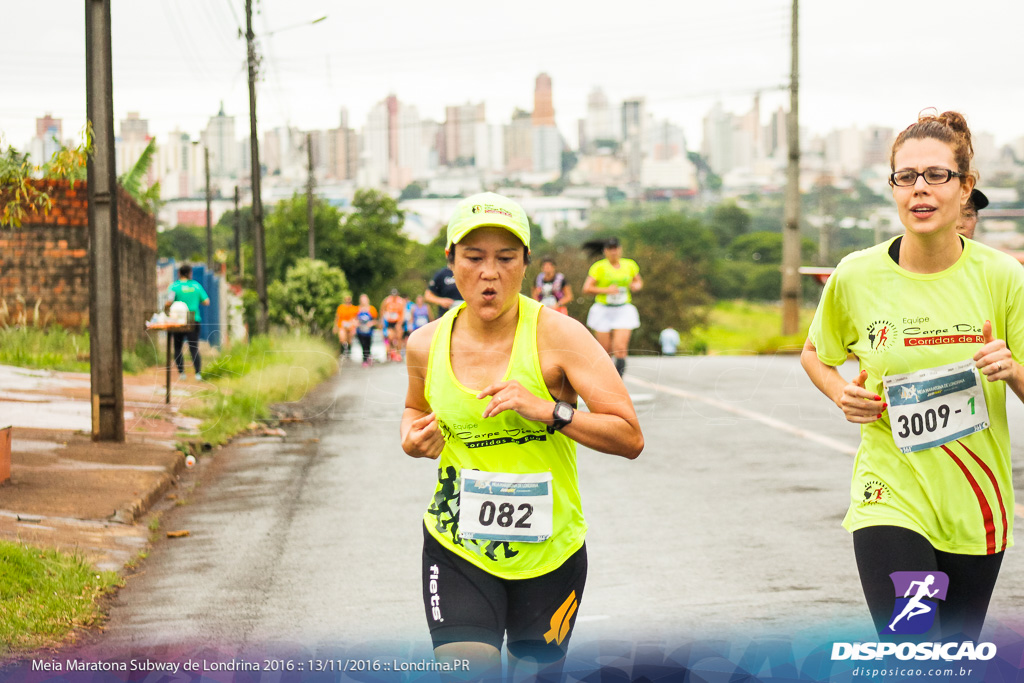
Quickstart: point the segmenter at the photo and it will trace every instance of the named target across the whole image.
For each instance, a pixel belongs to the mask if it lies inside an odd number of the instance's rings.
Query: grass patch
[[[803,307],[800,312],[800,334],[785,336],[780,334],[782,323],[781,305],[757,303],[740,300],[718,301],[709,313],[707,326],[693,328],[683,341],[683,348],[695,353],[733,355],[772,354],[780,350],[799,349],[804,343],[814,310]]]
[[[233,436],[245,430],[251,422],[269,418],[271,404],[298,401],[311,389],[337,370],[336,348],[323,340],[300,336],[272,337],[256,337],[248,344],[236,344],[203,368],[203,378],[213,383],[213,390],[194,395],[180,410],[184,414],[202,419],[200,429],[203,440],[215,446],[224,443]]]
[[[76,331],[57,326],[44,327],[24,326],[0,326],[0,364],[27,368],[77,372],[90,372],[90,347],[88,331]],[[163,364],[163,359],[154,339],[144,335],[137,342],[134,348],[122,350],[122,362],[124,373],[135,374],[151,367]]]
[[[0,541],[0,657],[14,651],[31,650],[62,642],[73,629],[93,625],[100,615],[96,599],[121,583],[116,573],[97,571],[79,555],[41,549],[17,543]]]

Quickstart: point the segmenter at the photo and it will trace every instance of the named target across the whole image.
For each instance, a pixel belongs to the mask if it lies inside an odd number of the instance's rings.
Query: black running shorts
[[[423,568],[423,596],[426,616],[434,647],[456,642],[484,642],[500,650],[507,632],[509,653],[520,659],[531,657],[542,663],[556,662],[565,656],[586,580],[587,557],[585,544],[556,569],[539,577],[515,580],[499,578],[473,565],[445,548],[424,527]]]

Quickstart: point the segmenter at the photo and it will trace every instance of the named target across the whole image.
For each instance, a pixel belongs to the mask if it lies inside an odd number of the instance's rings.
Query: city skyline
[[[727,2],[715,7],[632,8],[630,13],[595,16],[596,11],[523,1],[512,13],[455,1],[440,9],[399,2],[394,13],[368,7],[347,8],[344,16],[325,0],[301,0],[285,5],[277,0],[264,0],[253,25],[263,37],[264,75],[258,94],[261,131],[288,125],[309,131],[336,128],[344,106],[352,127],[361,129],[373,107],[391,94],[418,108],[421,117],[443,122],[446,107],[484,101],[489,123],[507,123],[514,109],[532,110],[536,74],[551,75],[556,126],[573,146],[590,91],[599,86],[613,103],[642,96],[649,112],[683,127],[691,149],[701,148],[703,116],[717,100],[729,111],[746,111],[755,92],[760,92],[762,113],[787,104],[790,2]],[[1005,64],[1019,64],[1024,50],[1012,35],[1014,26],[1024,25],[1024,5],[997,1],[966,13],[952,2],[932,2],[927,10],[869,0],[854,13],[810,3],[801,8],[801,125],[814,135],[849,126],[906,126],[925,106],[962,110],[975,131],[992,133],[1002,145],[1024,136],[1015,105],[1024,104],[1024,88],[1004,82]],[[159,141],[175,128],[195,136],[224,102],[227,114],[247,118],[244,42],[233,37],[243,17],[241,0],[210,3],[183,0],[173,3],[114,4],[115,115],[118,120],[137,110]],[[35,134],[35,120],[48,112],[64,121],[64,137],[74,136],[84,122],[84,17],[69,7],[45,16],[28,6],[10,7],[11,39],[0,45],[0,56],[25,65],[8,70],[0,110],[0,132],[5,144],[22,145]],[[327,20],[311,26],[305,24],[326,14]]]

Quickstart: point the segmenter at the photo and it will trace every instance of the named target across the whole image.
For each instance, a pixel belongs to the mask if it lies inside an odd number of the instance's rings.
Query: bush
[[[337,268],[331,267],[323,261],[304,258],[288,269],[284,282],[274,282],[268,289],[269,318],[273,322],[282,324],[294,330],[300,329],[313,336],[325,334],[333,328],[336,309],[348,287],[345,273]]]

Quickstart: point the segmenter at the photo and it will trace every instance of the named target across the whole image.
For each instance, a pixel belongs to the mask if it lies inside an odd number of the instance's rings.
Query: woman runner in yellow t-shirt
[[[897,137],[892,149],[890,185],[905,232],[900,237],[844,258],[827,283],[800,359],[814,385],[840,407],[848,421],[861,425],[861,443],[854,466],[850,506],[843,526],[852,532],[855,555],[869,610],[880,634],[978,641],[1005,548],[1011,545],[1014,508],[1005,387],[1024,398],[1024,372],[1020,364],[1024,338],[1024,272],[1011,257],[957,235],[956,226],[976,180],[971,171],[972,142],[965,119],[957,112],[923,115]],[[904,615],[904,604],[914,584],[936,585],[927,614]],[[851,383],[837,371],[850,352],[857,356],[861,372]]]
[[[637,309],[632,303],[632,294],[640,291],[644,285],[635,260],[622,258],[622,250],[618,238],[612,236],[603,243],[604,258],[592,264],[583,286],[583,293],[596,295],[595,300],[588,313],[587,326],[593,330],[596,338],[606,352],[613,356],[616,369],[621,377],[624,373],[632,330],[641,326]]]
[[[643,437],[629,395],[597,342],[580,323],[520,294],[529,256],[530,227],[521,206],[500,195],[483,192],[459,203],[448,226],[446,254],[464,302],[410,335],[407,346],[408,388],[401,430],[403,450],[412,457],[438,459],[438,481],[424,517],[423,599],[436,659],[453,665],[469,660],[471,671],[452,671],[454,678],[501,677],[501,644],[507,639],[510,676],[537,675],[558,679],[586,581],[585,531],[576,476],[575,443],[633,460],[643,450]],[[585,401],[589,411],[574,411],[579,397]]]

